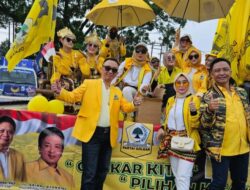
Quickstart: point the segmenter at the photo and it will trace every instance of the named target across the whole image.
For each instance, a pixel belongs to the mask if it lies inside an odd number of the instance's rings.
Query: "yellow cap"
[[[57,32],[57,36],[61,38],[68,37],[72,39],[76,39],[76,37],[68,27],[66,27],[62,29]]]

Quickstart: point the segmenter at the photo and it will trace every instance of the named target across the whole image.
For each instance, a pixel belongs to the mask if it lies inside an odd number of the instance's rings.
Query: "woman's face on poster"
[[[53,167],[56,167],[57,165],[57,163],[62,155],[63,151],[63,141],[59,136],[55,135],[51,135],[46,137],[45,138],[42,143],[41,147],[39,149],[40,154],[42,159],[49,165]]]

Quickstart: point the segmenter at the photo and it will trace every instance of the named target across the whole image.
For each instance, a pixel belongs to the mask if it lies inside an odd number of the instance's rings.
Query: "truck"
[[[35,60],[28,59],[24,59],[20,61],[13,71],[9,72],[7,69],[8,62],[7,61],[4,57],[1,57],[0,62],[0,103],[5,102],[30,101],[29,100],[36,94],[36,90],[38,86],[38,82],[36,73],[34,68],[35,62]]]

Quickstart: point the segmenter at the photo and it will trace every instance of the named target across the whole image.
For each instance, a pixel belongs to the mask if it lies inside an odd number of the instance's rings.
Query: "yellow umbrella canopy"
[[[213,19],[225,17],[227,14],[229,10],[235,1],[236,0],[152,0],[154,3],[164,10],[170,15],[168,16],[182,18],[195,21],[200,22]]]
[[[86,18],[87,18],[97,25],[108,26],[124,27],[127,26],[139,26],[144,24],[147,22],[152,21],[155,17],[155,15],[153,11],[149,5],[142,0],[103,0],[103,1],[99,3],[87,14]]]

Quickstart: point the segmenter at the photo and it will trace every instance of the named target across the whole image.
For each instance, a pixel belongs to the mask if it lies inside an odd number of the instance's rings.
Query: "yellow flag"
[[[39,51],[42,44],[54,39],[56,19],[56,14],[57,4],[58,0],[35,0],[33,5],[20,30],[17,34],[13,44],[5,56],[8,62],[8,71],[12,71],[15,67],[22,59],[35,53]]]
[[[236,0],[235,4],[234,4],[226,18],[227,19],[220,19],[217,28],[217,32],[215,36],[214,41],[212,52],[218,51],[218,57],[223,57],[228,59],[231,63],[232,72],[232,76],[239,85],[245,80],[240,72],[241,71],[246,69],[245,65],[247,60],[249,62],[250,57],[245,56],[243,61],[243,52],[244,46],[247,46],[247,36],[249,35],[249,31],[248,26],[250,14],[250,1],[240,0]]]

